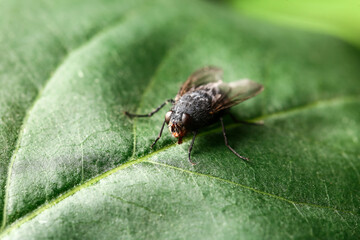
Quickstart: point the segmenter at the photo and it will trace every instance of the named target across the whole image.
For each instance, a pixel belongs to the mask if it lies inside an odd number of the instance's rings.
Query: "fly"
[[[172,103],[172,108],[167,112],[158,136],[151,146],[151,149],[161,137],[165,125],[166,123],[173,137],[178,138],[178,144],[181,144],[183,138],[187,133],[192,132],[193,136],[188,152],[188,159],[191,164],[196,165],[191,160],[191,153],[195,138],[198,133],[199,129],[214,123],[220,121],[226,146],[238,157],[248,162],[248,158],[242,156],[238,153],[228,144],[223,121],[223,117],[227,109],[257,95],[264,89],[262,85],[253,81],[246,79],[239,80],[234,82],[226,83],[222,81],[223,70],[219,68],[210,66],[199,69],[190,75],[190,76],[181,87],[174,100],[170,99],[166,101],[153,111],[148,114],[135,114],[124,112],[128,117],[150,117],[157,112],[168,103]]]

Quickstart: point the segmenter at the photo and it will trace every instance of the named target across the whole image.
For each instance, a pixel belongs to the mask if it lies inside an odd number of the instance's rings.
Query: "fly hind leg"
[[[246,161],[250,161],[249,160],[248,158],[242,156],[235,151],[228,143],[227,137],[226,136],[225,129],[224,125],[223,120],[221,117],[220,120],[222,126],[223,136],[224,136],[225,144],[236,156]]]

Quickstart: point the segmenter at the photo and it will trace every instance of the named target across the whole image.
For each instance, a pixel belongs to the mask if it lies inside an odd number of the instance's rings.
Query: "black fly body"
[[[125,112],[129,117],[150,117],[157,112],[168,103],[172,103],[172,109],[167,112],[159,134],[151,147],[159,140],[162,134],[165,124],[167,124],[170,131],[174,137],[178,138],[178,144],[182,144],[182,138],[189,132],[193,132],[193,138],[188,151],[188,160],[194,166],[190,156],[194,141],[199,129],[219,121],[221,122],[225,144],[235,155],[244,160],[249,160],[242,156],[229,146],[226,136],[222,117],[227,109],[260,93],[263,89],[262,85],[247,79],[238,80],[234,82],[226,83],[222,81],[222,76],[223,72],[220,68],[214,67],[204,67],[194,72],[181,87],[174,100],[170,98],[151,113],[142,115]]]

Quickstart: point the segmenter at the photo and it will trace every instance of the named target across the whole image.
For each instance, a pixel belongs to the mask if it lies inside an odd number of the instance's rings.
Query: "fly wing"
[[[263,85],[247,79],[243,79],[241,80],[229,83],[221,83],[219,86],[220,94],[221,96],[213,103],[211,112],[212,114],[231,107],[259,94],[264,89]]]
[[[222,77],[223,73],[222,69],[221,69],[217,67],[209,66],[200,69],[191,74],[189,78],[186,81],[181,87],[175,99],[176,101],[187,92],[191,92],[197,89],[201,86],[206,85],[210,83],[215,83],[219,84],[222,83]]]

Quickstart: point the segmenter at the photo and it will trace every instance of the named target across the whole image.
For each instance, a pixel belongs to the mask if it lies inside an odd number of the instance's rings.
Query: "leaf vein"
[[[162,216],[163,214],[159,212],[154,211],[151,209],[147,207],[137,203],[130,201],[124,199],[118,196],[117,196],[111,194],[106,196],[109,196],[115,199],[120,200],[120,201],[125,203],[128,204],[135,206],[139,208],[141,208],[151,213],[156,214]]]
[[[259,190],[255,188],[238,183],[225,179],[207,174],[205,174],[188,170],[173,166],[166,164],[153,161],[149,160],[143,160],[143,162],[147,162],[156,165],[158,165],[176,170],[181,171],[186,173],[210,178],[240,187],[257,193],[263,195],[283,201],[294,205],[297,210],[301,213],[296,207],[296,205],[300,205],[330,210],[343,212],[353,214],[355,215],[355,213],[351,211],[347,210],[338,209],[330,206],[324,206],[310,203],[302,202],[297,202],[277,195]]]

